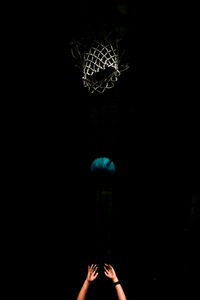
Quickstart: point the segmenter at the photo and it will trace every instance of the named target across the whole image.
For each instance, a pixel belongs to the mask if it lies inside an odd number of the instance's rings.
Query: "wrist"
[[[91,284],[91,280],[90,282],[87,278],[85,281],[86,285],[90,285]]]
[[[115,283],[119,281],[119,280],[116,275],[112,280],[114,284]]]

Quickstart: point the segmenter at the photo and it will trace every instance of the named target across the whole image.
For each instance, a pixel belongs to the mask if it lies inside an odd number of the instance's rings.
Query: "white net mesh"
[[[78,48],[76,50],[79,54],[81,58],[81,69],[83,73],[83,78],[82,76],[84,87],[87,87],[90,92],[93,93],[95,92],[102,93],[106,90],[114,87],[114,84],[118,79],[122,71],[128,69],[128,65],[124,66],[119,66],[120,59],[118,49],[111,43],[106,40],[102,41],[104,42],[99,42],[95,41],[90,48],[89,51],[85,51],[82,56]]]
[[[104,44],[97,42],[90,48],[89,52],[84,54],[83,67],[83,80],[84,86],[88,88],[91,93],[95,91],[102,93],[107,89],[113,88],[115,82],[117,81],[120,74],[118,67],[119,58],[117,50],[113,48],[112,44],[108,43],[104,43]]]

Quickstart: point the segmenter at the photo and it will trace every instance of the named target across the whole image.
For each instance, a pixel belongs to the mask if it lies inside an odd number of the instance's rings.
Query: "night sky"
[[[43,88],[28,105],[31,117],[35,121],[28,133],[32,138],[29,146],[31,150],[31,167],[34,171],[30,185],[33,198],[32,205],[38,208],[42,230],[38,224],[39,240],[46,250],[42,250],[42,256],[46,261],[55,254],[54,266],[59,269],[64,285],[70,269],[71,283],[67,282],[67,293],[64,299],[75,299],[87,273],[88,264],[97,263],[101,267],[104,262],[111,263],[116,269],[129,300],[149,296],[163,298],[163,293],[170,295],[173,288],[186,279],[195,278],[198,262],[197,242],[199,221],[199,201],[198,180],[193,175],[192,198],[188,186],[188,175],[184,177],[187,163],[182,158],[183,153],[178,143],[183,128],[178,119],[180,112],[177,113],[178,98],[174,88],[175,84],[173,44],[170,37],[169,20],[161,7],[159,16],[152,7],[137,8],[136,2],[127,0],[77,1],[60,0],[56,12],[56,16],[46,41],[49,51],[46,61],[48,75]],[[83,86],[82,71],[75,66],[75,61],[71,53],[72,42],[81,42],[85,50],[95,38],[100,39],[110,32],[115,39],[120,37],[119,50],[120,55],[124,51],[122,62],[129,64],[129,69],[123,72],[113,88],[101,94],[96,93],[92,94]],[[116,299],[111,286],[101,275],[88,295],[88,299]],[[91,163],[98,157],[107,157],[115,163],[116,173],[103,171],[95,173],[90,170]],[[39,78],[43,76],[43,67]],[[43,86],[43,80],[38,84]]]

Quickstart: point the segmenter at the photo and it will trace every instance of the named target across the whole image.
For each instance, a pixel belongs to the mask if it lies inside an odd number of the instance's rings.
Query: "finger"
[[[97,272],[94,277],[96,279],[98,275],[98,272]]]
[[[108,277],[108,273],[105,271],[104,270],[104,274]]]
[[[105,264],[108,269],[111,269],[113,267],[109,264]]]
[[[93,276],[96,272],[96,269],[93,268],[92,270],[92,274]]]
[[[93,270],[94,273],[97,271],[98,267],[96,264]]]
[[[109,263],[109,267],[112,271],[113,269],[113,268]]]
[[[96,263],[95,265],[93,265],[92,269],[92,273],[94,273],[96,269],[96,265],[97,267]]]

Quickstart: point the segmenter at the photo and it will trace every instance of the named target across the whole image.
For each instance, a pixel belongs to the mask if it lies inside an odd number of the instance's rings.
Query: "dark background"
[[[69,3],[63,0],[61,5],[62,35],[64,44],[63,81],[63,92],[61,96],[61,108],[59,122],[62,134],[58,135],[64,159],[60,161],[65,175],[61,186],[67,185],[61,203],[61,224],[63,236],[62,247],[72,253],[64,261],[64,268],[73,260],[74,269],[71,287],[73,298],[77,293],[87,273],[87,265],[96,262],[100,264],[107,260],[115,267],[123,284],[128,298],[147,296],[158,296],[172,293],[186,279],[195,278],[195,264],[191,257],[196,251],[197,225],[192,225],[193,213],[199,202],[198,191],[193,191],[193,200],[189,199],[188,191],[181,179],[182,166],[180,153],[177,144],[182,133],[181,126],[176,123],[177,116],[176,111],[178,105],[174,85],[173,69],[174,59],[172,36],[170,38],[169,23],[161,7],[159,17],[153,8],[137,9],[135,1],[102,1],[98,3],[89,1]],[[125,59],[131,68],[122,74],[114,88],[102,94],[91,94],[83,86],[80,70],[76,69],[70,51],[70,42],[74,39],[80,40],[83,35],[91,39],[92,34],[101,35],[117,28],[123,30],[122,50],[125,47]],[[111,254],[107,257],[103,241],[96,240],[97,229],[94,225],[96,204],[95,193],[100,179],[95,180],[89,170],[92,160],[99,156],[106,156],[112,159],[116,165],[116,174],[111,178],[104,178],[104,184],[113,188],[113,215],[111,229]],[[96,282],[96,288],[89,295],[97,300],[97,294],[104,299],[113,297],[111,288],[107,281],[102,279],[102,289],[100,280]],[[102,227],[102,234],[106,234],[107,227]]]
[[[43,30],[40,36],[41,41],[36,48],[38,52],[40,72],[33,79],[31,98],[26,105],[26,117],[31,126],[25,130],[28,141],[22,151],[27,163],[24,173],[27,181],[25,195],[31,195],[28,218],[34,211],[34,220],[30,235],[35,243],[31,242],[30,247],[36,255],[34,262],[40,261],[41,274],[47,270],[53,276],[58,273],[62,288],[66,286],[66,299],[75,299],[87,273],[88,264],[97,263],[101,266],[104,261],[111,263],[116,270],[123,285],[128,299],[146,296],[162,297],[179,291],[178,286],[186,280],[195,279],[198,264],[198,252],[199,200],[198,181],[194,171],[192,179],[192,199],[188,186],[190,179],[188,175],[189,166],[184,159],[184,150],[178,145],[184,131],[179,120],[179,101],[176,89],[176,55],[168,13],[163,7],[136,7],[135,1],[122,0],[116,1],[77,1],[71,2],[61,0],[52,15],[46,9]],[[83,36],[91,39],[94,34],[102,36],[111,30],[115,32],[116,28],[123,33],[122,48],[126,50],[124,57],[130,68],[121,75],[114,88],[102,94],[90,94],[83,85],[81,72],[76,66],[70,50],[72,40],[80,40]],[[97,190],[112,188],[112,220],[108,230],[111,234],[111,253],[107,254],[107,245],[104,239],[98,240],[99,229],[101,236],[106,236],[108,228],[103,224],[100,229],[95,222],[98,215],[97,198]],[[89,170],[90,165],[95,157],[106,156],[112,159],[116,166],[116,173],[112,176],[95,177]],[[97,279],[87,298],[96,299],[115,299],[111,285],[103,276],[102,281]],[[44,42],[47,47],[41,57],[40,51]],[[28,176],[31,168],[32,174]]]

